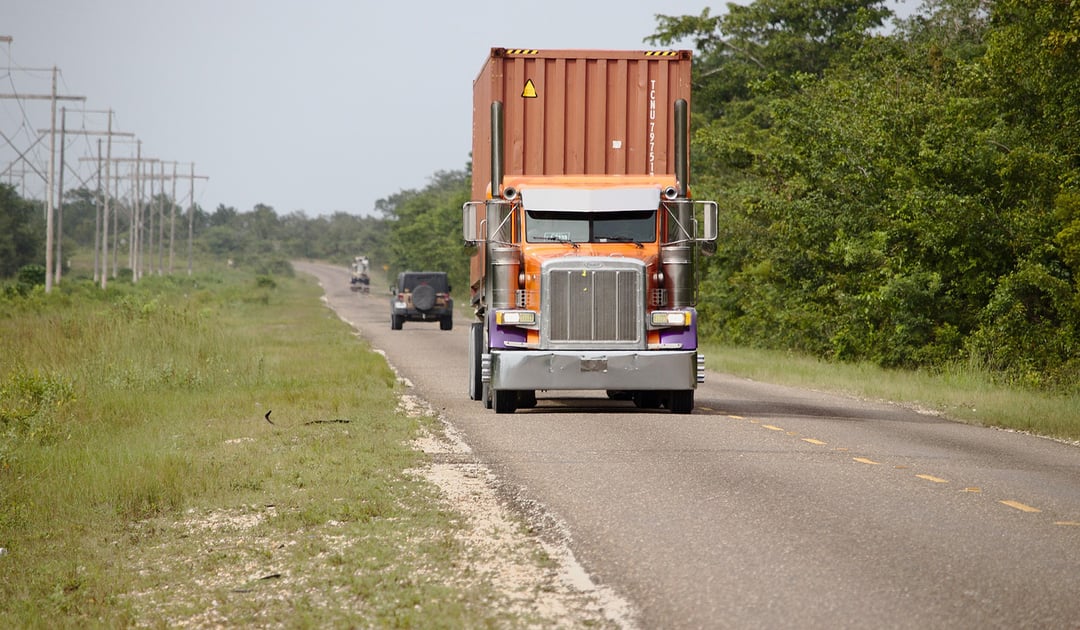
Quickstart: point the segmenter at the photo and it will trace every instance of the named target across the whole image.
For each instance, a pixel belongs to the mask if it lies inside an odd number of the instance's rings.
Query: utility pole
[[[175,233],[175,222],[177,210],[176,181],[183,179],[189,179],[188,238],[187,248],[188,258],[188,275],[192,275],[193,257],[194,183],[196,179],[209,180],[208,176],[196,175],[194,162],[190,163],[190,174],[177,173],[177,167],[181,162],[142,157],[140,142],[136,158],[113,158],[105,160],[107,174],[110,163],[133,162],[131,173],[126,176],[117,175],[112,177],[114,187],[118,186],[119,179],[132,179],[134,192],[131,213],[131,243],[129,247],[129,259],[133,274],[133,281],[137,279],[138,267],[145,259],[139,257],[143,247],[142,225],[143,221],[141,198],[141,184],[145,179],[162,181],[158,206],[159,218],[158,226],[159,235],[158,242],[159,274],[163,268],[164,244],[164,181],[173,180],[172,206],[169,233],[169,274],[173,272]],[[118,213],[114,212],[113,232],[114,236],[113,251],[113,277],[116,277],[116,240],[117,227],[116,218]],[[163,164],[158,174],[143,174],[142,163],[150,164],[157,163]],[[164,174],[164,166],[167,162],[173,165],[173,175]],[[115,191],[111,198],[118,201],[119,193]],[[151,246],[150,259],[152,269],[153,251]],[[152,226],[148,231],[152,242]],[[104,185],[108,186],[108,175]],[[153,212],[152,202],[149,209]],[[118,131],[112,135],[121,135]]]
[[[163,274],[164,234],[164,184],[165,180],[164,163],[159,163],[160,179],[161,185],[159,189],[159,200],[158,223],[159,228],[158,241],[158,258],[157,273],[159,276]]]
[[[0,94],[0,98],[29,99],[49,99],[51,103],[51,120],[49,138],[49,160],[46,187],[46,282],[45,289],[46,293],[51,292],[53,281],[54,196],[56,125],[56,104],[58,100],[70,100],[85,101],[85,96],[63,96],[57,94],[57,82],[58,68],[54,65],[51,70],[52,76],[51,93],[47,95],[31,94]],[[51,69],[13,68],[10,70],[39,71],[47,71]]]
[[[176,199],[177,161],[172,162],[172,193],[171,197],[172,201],[171,207],[170,228],[169,251],[169,263],[168,267],[170,276],[173,272],[174,268],[174,249],[176,212],[177,206]]]
[[[101,250],[100,250],[98,238],[101,233],[102,213],[102,207],[104,202],[101,179],[102,141],[99,137],[97,143],[96,182],[95,211],[94,254],[93,279],[95,283],[99,281],[100,256]]]
[[[157,267],[156,271],[157,275],[162,275],[164,262],[164,207],[165,201],[164,182],[172,177],[164,174],[164,166],[167,161],[155,160],[159,167],[159,174],[154,174],[154,165],[150,164],[150,175],[140,175],[140,180],[150,180],[150,193],[147,207],[149,220],[146,235],[148,242],[145,248],[147,252],[146,263],[147,271],[154,273],[155,245],[155,224],[157,232]],[[155,208],[157,213],[157,217],[155,220]]]
[[[86,110],[81,113],[99,113],[108,115],[107,127],[106,131],[85,130],[69,132],[74,134],[83,135],[105,136],[107,140],[107,148],[104,160],[105,171],[104,178],[105,183],[104,187],[98,189],[104,191],[104,206],[101,218],[100,230],[95,230],[95,261],[100,248],[102,262],[101,266],[102,272],[100,278],[102,290],[107,288],[107,272],[108,250],[109,218],[111,199],[109,192],[109,183],[111,179],[110,169],[112,161],[112,144],[114,136],[134,138],[135,133],[127,132],[113,131],[112,127],[113,109],[107,110]],[[99,182],[101,178],[100,170],[102,158],[100,151],[100,140],[97,160]],[[98,278],[97,273],[97,266],[95,263],[95,282]],[[94,158],[80,158],[81,160]]]
[[[59,284],[61,279],[61,271],[63,266],[62,247],[63,194],[65,141],[66,136],[65,132],[66,128],[66,107],[61,107],[61,127],[60,144],[58,190],[58,201],[56,211],[56,251],[54,284]]]
[[[188,218],[188,240],[187,247],[188,259],[187,272],[190,277],[192,275],[193,257],[193,228],[194,206],[194,183],[195,179],[203,179],[208,180],[209,176],[197,176],[195,173],[195,162],[190,163],[190,178],[189,182],[190,186]]]
[[[195,179],[208,179],[208,177],[194,174],[194,163],[191,164],[192,175],[181,175],[176,173],[176,167],[180,162],[170,162],[173,166],[173,175],[169,176],[164,174],[164,162],[162,162],[162,179],[172,179],[173,184],[172,203],[170,207],[170,216],[168,216],[168,274],[172,276],[174,267],[176,235],[176,185],[177,179],[190,178],[192,185],[192,197],[194,193],[193,185]],[[190,244],[192,228],[189,216],[188,237],[188,253],[190,259]],[[163,215],[160,220],[163,230],[165,219]],[[188,267],[188,273],[192,272],[189,258]]]
[[[147,178],[143,173],[143,164],[153,164],[159,162],[158,158],[143,157],[141,151],[141,140],[136,140],[137,152],[135,158],[113,158],[113,162],[132,162],[133,166],[130,177],[133,181],[133,204],[131,210],[131,217],[129,251],[129,265],[132,271],[132,281],[136,283],[141,276],[143,237],[142,181]],[[123,179],[118,175],[116,179]]]

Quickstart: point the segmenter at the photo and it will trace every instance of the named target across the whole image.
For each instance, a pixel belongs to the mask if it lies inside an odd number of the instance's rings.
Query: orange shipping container
[[[473,109],[473,161],[472,200],[480,201],[488,197],[491,174],[491,102],[498,100],[504,104],[504,175],[663,175],[675,173],[673,102],[677,99],[691,100],[691,51],[673,51],[540,50],[493,48],[474,84]]]

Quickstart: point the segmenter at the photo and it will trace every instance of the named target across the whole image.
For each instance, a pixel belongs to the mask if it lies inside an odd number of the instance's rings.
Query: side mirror
[[[698,203],[702,206],[703,214],[703,219],[702,223],[703,229],[703,234],[697,238],[698,241],[705,242],[714,242],[718,237],[718,208],[715,201],[702,201]]]
[[[467,202],[462,206],[463,220],[462,226],[463,232],[463,239],[467,245],[474,245],[481,240],[479,233],[479,208],[484,206],[484,202]]]

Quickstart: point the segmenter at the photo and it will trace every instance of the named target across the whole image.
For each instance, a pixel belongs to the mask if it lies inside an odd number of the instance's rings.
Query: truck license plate
[[[606,372],[608,362],[606,358],[583,359],[580,360],[580,368],[581,372]]]

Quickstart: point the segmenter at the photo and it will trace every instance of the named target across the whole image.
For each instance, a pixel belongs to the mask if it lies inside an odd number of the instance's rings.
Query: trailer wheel
[[[690,414],[694,406],[694,390],[676,390],[669,392],[667,405],[672,414]]]
[[[471,400],[482,400],[483,390],[483,386],[481,374],[481,361],[483,350],[483,322],[477,322],[470,325],[469,365],[469,396]]]
[[[496,414],[511,414],[515,412],[517,404],[517,398],[518,392],[515,390],[492,390],[493,404]]]

